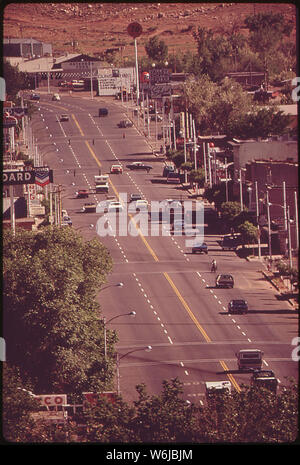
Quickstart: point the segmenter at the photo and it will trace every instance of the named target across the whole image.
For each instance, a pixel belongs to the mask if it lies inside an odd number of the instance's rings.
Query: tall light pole
[[[105,316],[103,319],[104,329],[104,346],[105,360],[107,357],[107,345],[106,328],[107,324],[108,324],[115,319],[124,316],[128,316],[135,317],[136,313],[137,312],[132,311],[128,313],[124,313],[111,318],[110,320],[106,321],[106,320]]]
[[[295,190],[294,194],[295,210],[295,217],[296,235],[296,248],[298,251],[299,247],[299,235],[298,237],[299,232],[298,221],[297,198],[297,193]]]
[[[261,251],[260,234],[259,216],[259,211],[258,194],[258,185],[256,180],[255,182],[255,186],[256,204],[256,216],[257,220],[258,236],[258,256],[260,260],[261,258]]]
[[[268,241],[269,257],[270,261],[272,258],[271,239],[271,229],[270,212],[270,205],[271,205],[269,201],[269,192],[267,187],[266,199],[267,203],[267,212],[268,230]]]
[[[119,396],[120,394],[120,373],[119,369],[120,365],[120,360],[125,357],[134,352],[141,351],[146,351],[148,352],[152,350],[152,346],[148,346],[141,348],[132,350],[128,352],[120,357],[119,356],[118,352],[117,355],[117,392]]]

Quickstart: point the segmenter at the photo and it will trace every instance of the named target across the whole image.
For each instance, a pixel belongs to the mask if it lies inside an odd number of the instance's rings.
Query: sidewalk
[[[269,270],[268,269],[267,259],[260,259],[257,257],[247,257],[246,260],[250,261],[254,261],[261,264],[263,269],[259,270],[267,281],[268,280],[279,293],[278,298],[282,300],[286,300],[293,306],[295,310],[299,309],[298,291],[292,291],[290,287],[290,283],[289,279],[285,279],[277,273],[275,266],[273,264],[273,269]],[[272,257],[276,260],[277,259],[287,260],[280,255]]]

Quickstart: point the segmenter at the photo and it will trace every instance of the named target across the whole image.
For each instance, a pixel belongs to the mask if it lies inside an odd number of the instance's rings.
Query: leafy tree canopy
[[[94,388],[101,389],[111,380],[113,367],[103,359],[103,326],[100,316],[99,304],[95,300],[96,294],[111,268],[111,258],[102,244],[96,239],[86,242],[71,228],[53,228],[49,227],[37,233],[17,231],[15,236],[6,230],[3,237],[4,263],[3,295],[4,313],[4,334],[7,346],[7,360],[20,368],[20,373],[23,378],[31,381],[37,393],[49,392],[80,392]],[[114,337],[108,333],[108,341],[110,345],[114,342]]]

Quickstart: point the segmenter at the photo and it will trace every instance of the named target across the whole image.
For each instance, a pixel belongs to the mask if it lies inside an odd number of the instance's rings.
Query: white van
[[[209,382],[205,382],[206,391],[206,395],[207,401],[216,395],[224,393],[231,394],[231,382],[229,381],[213,381]]]
[[[263,352],[261,350],[257,349],[243,349],[236,353],[238,368],[239,370],[248,369],[261,369]]]
[[[109,175],[107,174],[105,175],[100,175],[94,176],[94,179],[95,185],[99,185],[108,183],[109,179]]]

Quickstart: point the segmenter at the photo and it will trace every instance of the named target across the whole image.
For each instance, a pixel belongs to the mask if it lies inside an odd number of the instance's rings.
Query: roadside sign
[[[128,34],[132,37],[135,38],[139,37],[142,33],[143,32],[142,27],[138,22],[133,22],[128,25],[127,30]]]
[[[161,98],[165,96],[171,96],[172,94],[172,89],[171,85],[167,84],[158,84],[151,87],[151,98]]]
[[[149,73],[150,77],[150,82],[151,84],[164,83],[168,83],[170,80],[170,73],[169,69],[165,68],[154,68],[156,69],[151,69]]]

